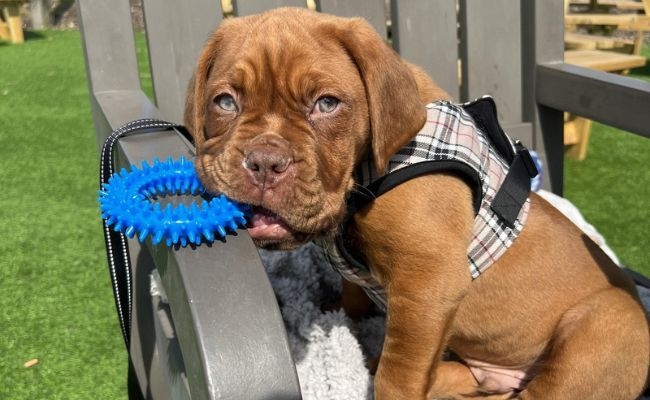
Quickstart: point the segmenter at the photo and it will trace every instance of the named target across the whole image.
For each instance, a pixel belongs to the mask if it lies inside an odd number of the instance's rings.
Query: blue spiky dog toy
[[[140,242],[144,242],[149,235],[154,244],[161,243],[164,239],[167,246],[179,245],[184,247],[190,244],[198,245],[205,241],[211,242],[218,238],[223,240],[226,235],[246,223],[247,206],[232,201],[222,195],[215,196],[208,200],[203,199],[200,205],[193,203],[188,206],[181,204],[174,206],[167,204],[164,208],[155,200],[164,196],[185,195],[206,196],[206,190],[197,178],[192,161],[181,158],[175,161],[171,157],[164,163],[156,159],[151,166],[145,161],[140,168],[132,165],[130,171],[123,169],[118,173],[113,174],[107,183],[103,184],[99,194],[100,209],[103,217],[111,228],[131,238],[137,235]]]

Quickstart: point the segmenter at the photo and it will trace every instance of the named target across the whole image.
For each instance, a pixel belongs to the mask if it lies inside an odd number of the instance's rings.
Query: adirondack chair
[[[461,102],[490,93],[496,100],[504,129],[540,155],[545,167],[546,187],[561,195],[563,160],[563,111],[584,116],[649,138],[650,134],[650,84],[563,63],[563,2],[503,0],[391,0],[346,1],[322,0],[314,2],[319,11],[345,16],[365,16],[384,38],[390,37],[392,45],[406,59],[423,67],[441,86]],[[253,399],[300,399],[300,389],[279,310],[258,254],[245,230],[221,244],[176,250],[128,240],[132,286],[129,344],[130,364],[130,389],[132,398]],[[140,87],[129,1],[79,0],[79,12],[92,108],[98,144],[102,144],[110,132],[126,122],[140,118],[160,118],[181,123],[185,88],[200,50],[210,31],[224,18],[220,0],[195,0],[188,2],[165,0],[143,0],[155,101],[150,101]],[[120,141],[115,164],[121,167],[171,155],[192,158],[192,146],[176,130],[126,137]],[[281,6],[306,6],[305,0],[240,0],[233,3],[232,14],[239,17]],[[149,293],[149,277],[156,269],[168,298],[165,304]]]

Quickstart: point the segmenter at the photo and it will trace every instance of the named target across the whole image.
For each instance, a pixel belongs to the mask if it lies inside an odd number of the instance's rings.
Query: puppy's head
[[[204,47],[188,90],[184,122],[195,137],[197,173],[208,190],[223,193],[234,199],[254,206],[249,231],[257,246],[280,249],[293,248],[315,237],[335,233],[345,213],[345,197],[354,187],[353,170],[358,161],[370,150],[378,170],[384,169],[389,157],[407,142],[423,125],[426,115],[418,90],[416,79],[409,66],[394,53],[364,20],[333,17],[301,9],[286,8],[248,17],[228,20],[216,29]]]

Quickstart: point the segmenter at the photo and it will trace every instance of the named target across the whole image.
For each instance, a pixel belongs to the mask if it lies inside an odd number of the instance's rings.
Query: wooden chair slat
[[[521,84],[522,79],[521,62],[522,52],[520,24],[516,23],[520,20],[521,11],[519,3],[507,0],[494,0],[489,2],[472,0],[462,0],[461,7],[462,100],[470,100],[488,93],[497,99],[500,117],[505,124],[522,121],[522,95]]]
[[[306,0],[258,0],[254,1],[248,0],[233,0],[234,15],[239,16],[245,16],[263,12],[274,8],[283,7],[306,7],[307,5]]]
[[[198,13],[192,13],[184,3],[173,0],[143,0],[145,21],[153,85],[157,105],[166,118],[181,123],[185,91],[196,61],[203,44],[212,30],[223,18],[219,0],[194,0],[197,6],[206,12]]]
[[[459,99],[459,75],[458,58],[456,4],[456,0],[400,0],[393,2],[392,12],[393,46],[406,60],[420,66],[435,79],[437,83],[455,99]]]
[[[367,0],[362,2],[358,1],[340,0],[320,0],[318,7],[319,11],[344,17],[362,17],[366,19],[385,40],[387,37],[387,18],[385,10],[385,4],[384,0]]]

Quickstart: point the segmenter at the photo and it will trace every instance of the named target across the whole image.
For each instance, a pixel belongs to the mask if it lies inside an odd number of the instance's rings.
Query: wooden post
[[[10,37],[9,28],[7,24],[2,20],[0,18],[0,39],[4,40],[8,40]]]
[[[11,41],[14,43],[24,43],[24,38],[22,26],[22,19],[20,15],[20,2],[16,1],[10,1],[4,8],[4,15],[8,25]]]

